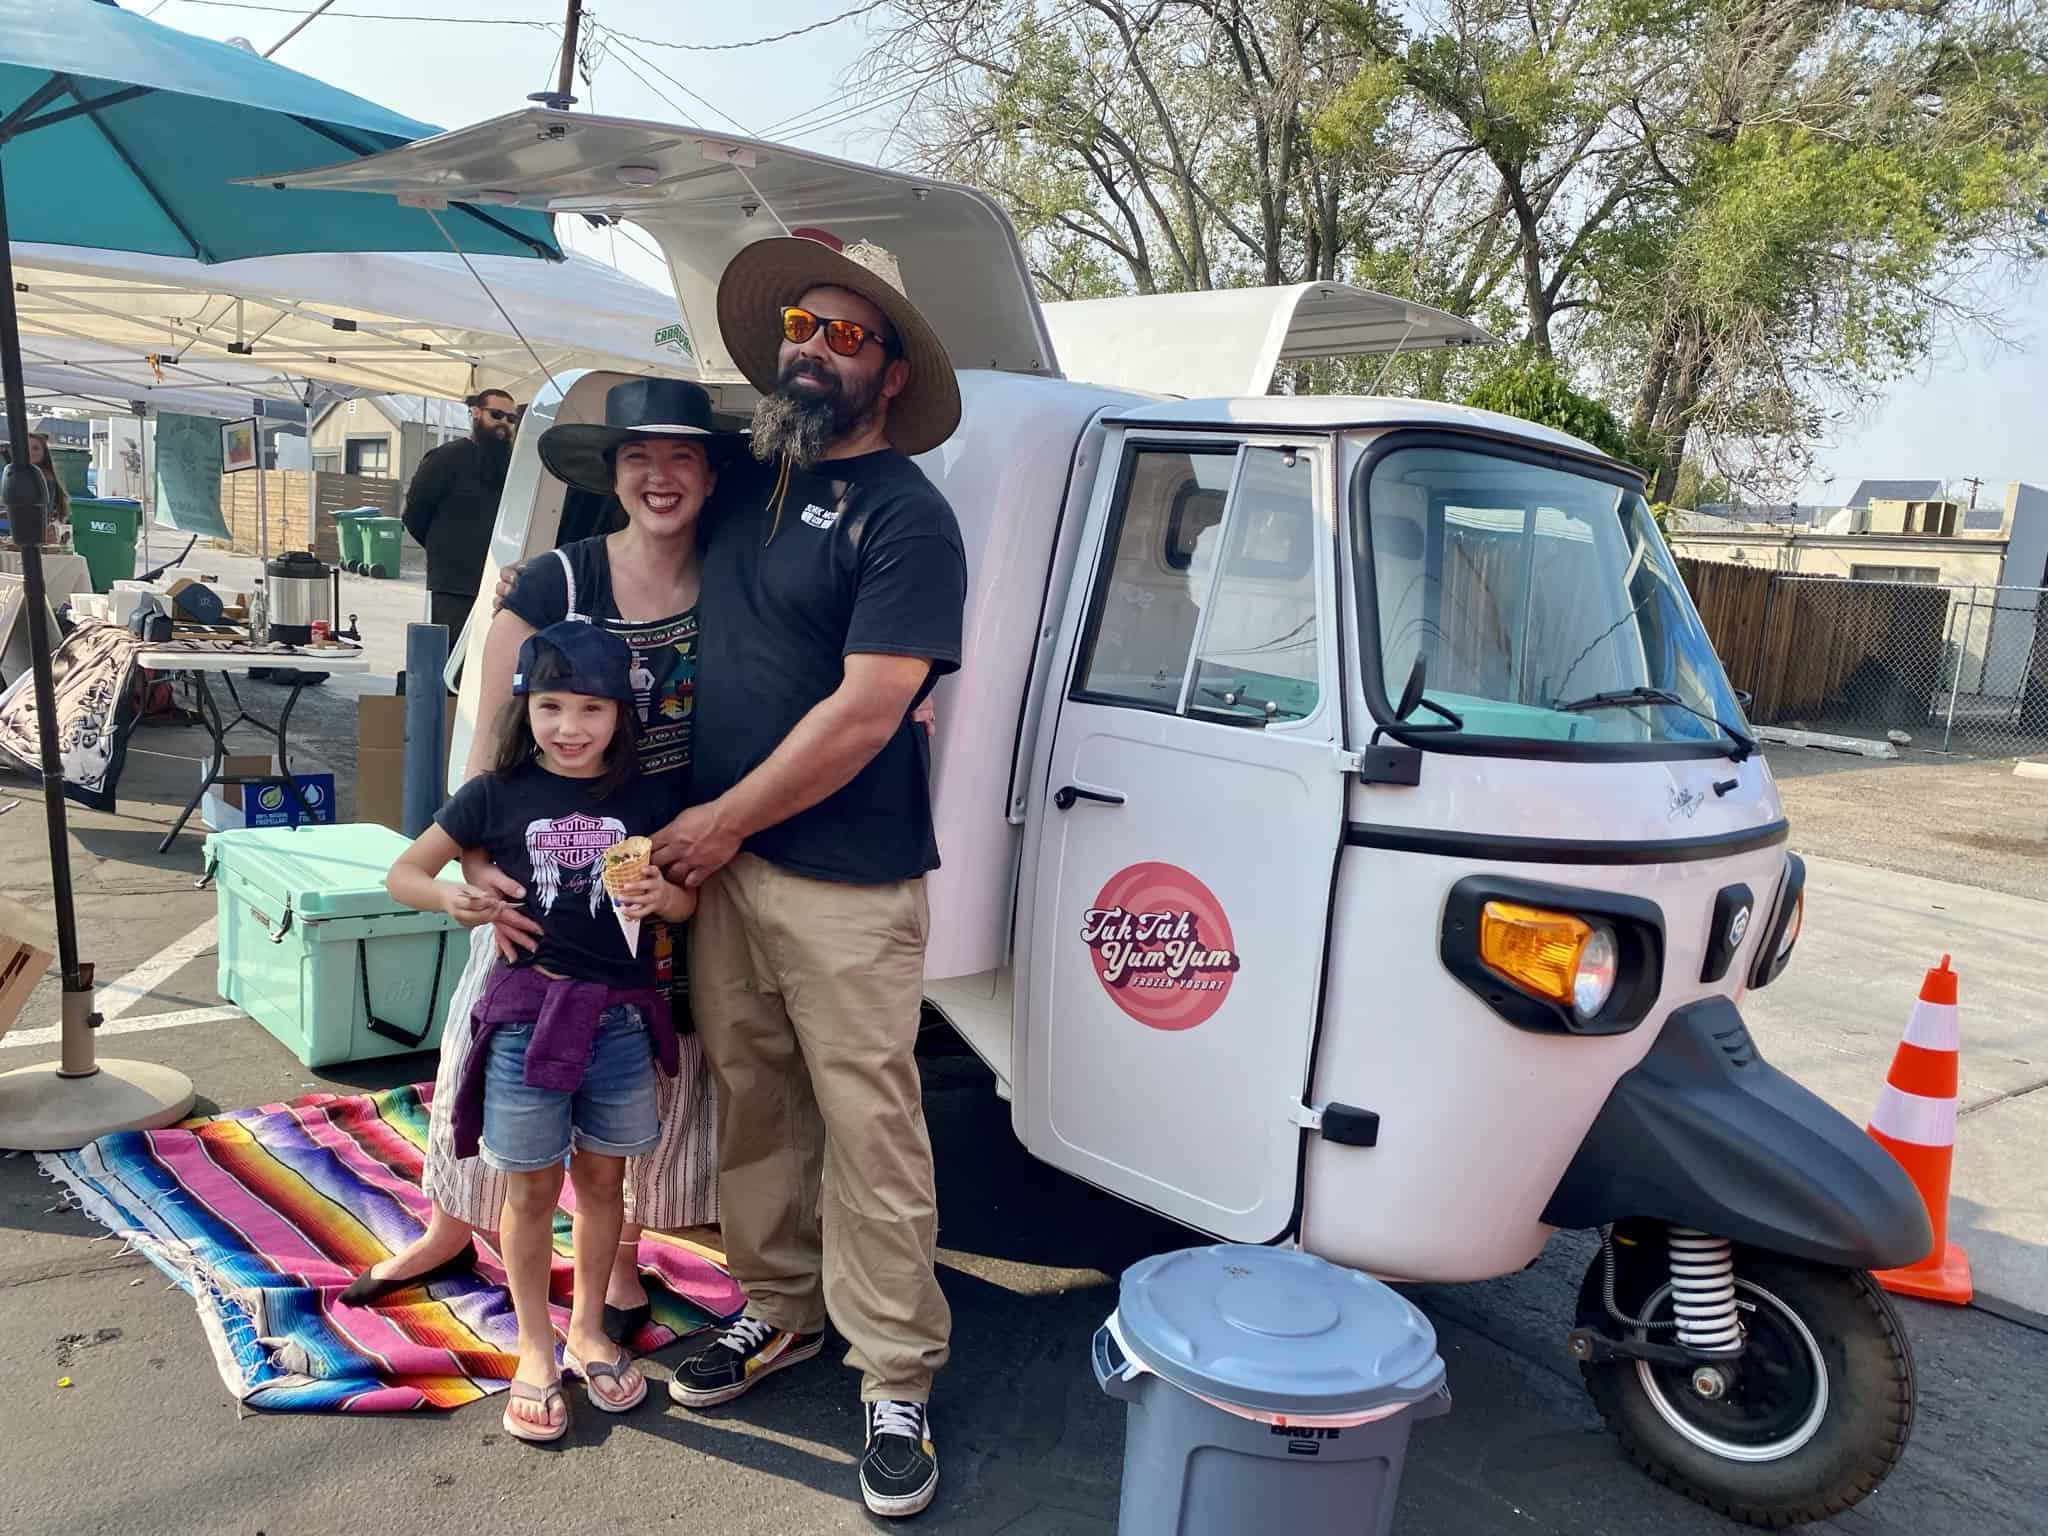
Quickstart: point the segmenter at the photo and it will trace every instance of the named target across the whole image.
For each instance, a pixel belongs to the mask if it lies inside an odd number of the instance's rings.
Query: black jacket
[[[427,587],[432,591],[474,596],[478,589],[510,457],[509,452],[488,452],[471,437],[438,446],[423,458],[408,487],[403,518],[406,529],[427,553]]]

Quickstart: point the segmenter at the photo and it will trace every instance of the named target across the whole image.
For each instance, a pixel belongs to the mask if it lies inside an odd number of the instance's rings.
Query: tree
[[[898,0],[897,19],[870,54],[869,80],[913,81],[901,89],[911,163],[933,173],[967,181],[997,194],[1017,221],[1040,285],[1062,298],[1337,279],[1349,253],[1370,242],[1372,227],[1398,179],[1385,170],[1387,145],[1360,134],[1333,148],[1316,141],[1313,122],[1365,63],[1313,0],[1079,0],[1056,8],[1029,0]]]
[[[1368,56],[1398,69],[1403,93],[1423,108],[1435,165],[1462,168],[1467,180],[1419,234],[1476,260],[1475,305],[1510,299],[1524,340],[1540,356],[1563,356],[1608,399],[1628,400],[1631,434],[1655,448],[1658,500],[1669,499],[1689,452],[1754,483],[1796,477],[1805,448],[1835,413],[1868,403],[1884,383],[1923,357],[1942,324],[1987,324],[1970,286],[2002,263],[2040,258],[2048,34],[2038,0],[1455,0],[1413,32],[1380,0],[1330,0],[1337,25]],[[1375,81],[1340,95],[1318,126],[1333,147],[1345,138],[1357,95],[1380,104],[1385,90]]]
[[[1656,468],[1638,441],[1632,438],[1608,406],[1574,388],[1553,360],[1530,348],[1514,353],[1467,394],[1464,404],[1521,418],[1578,437],[1612,457],[1647,471]]]

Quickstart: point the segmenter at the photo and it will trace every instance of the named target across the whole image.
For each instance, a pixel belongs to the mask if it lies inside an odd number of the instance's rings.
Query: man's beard
[[[837,378],[816,365],[805,368],[800,358],[782,371],[776,391],[763,397],[754,410],[750,444],[756,459],[767,464],[785,456],[799,469],[809,469],[818,462],[831,442],[868,419],[880,399],[882,383],[880,372],[860,391],[850,394]],[[827,385],[823,393],[796,391],[792,386],[799,375]]]
[[[489,454],[508,455],[511,447],[510,440],[500,435],[493,425],[475,422],[472,427],[472,439]]]

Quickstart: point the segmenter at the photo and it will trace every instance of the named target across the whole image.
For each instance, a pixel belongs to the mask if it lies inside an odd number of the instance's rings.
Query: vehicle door
[[[1332,612],[1334,546],[1329,445],[1311,435],[1296,441],[1206,435],[1130,436],[1107,456],[1064,625],[1062,685],[1050,693],[1024,871],[1022,1058],[1014,1113],[1021,1138],[1042,1159],[1153,1210],[1230,1240],[1268,1241],[1289,1227],[1295,1206],[1303,1090],[1318,1012],[1331,875],[1343,825],[1341,731]]]

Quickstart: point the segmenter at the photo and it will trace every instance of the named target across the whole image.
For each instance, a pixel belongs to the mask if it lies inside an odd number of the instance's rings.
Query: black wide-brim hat
[[[745,441],[745,434],[717,415],[708,392],[690,381],[647,377],[616,385],[606,393],[604,423],[564,423],[549,427],[539,438],[538,451],[547,470],[570,486],[607,495],[613,491],[613,457],[619,445],[629,440],[679,436],[701,438],[714,469]]]

